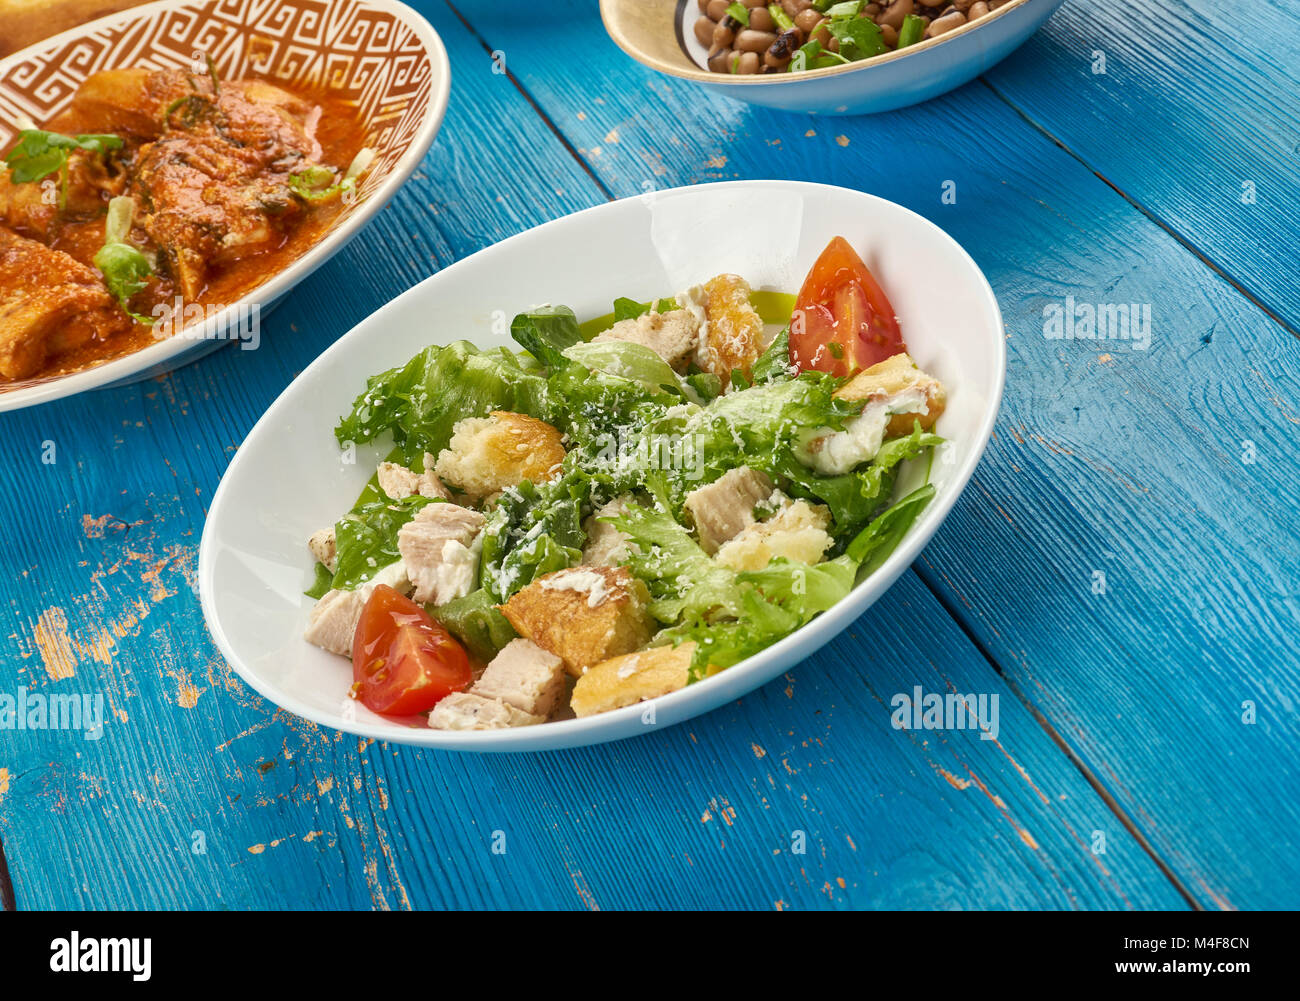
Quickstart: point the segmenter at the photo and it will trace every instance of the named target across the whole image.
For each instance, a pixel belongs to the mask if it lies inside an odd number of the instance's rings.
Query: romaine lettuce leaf
[[[416,495],[404,499],[362,502],[336,524],[337,565],[332,582],[333,589],[354,590],[380,570],[399,559],[397,548],[397,534],[400,527],[412,519],[416,512],[428,504],[442,501]]]
[[[479,589],[466,596],[455,599],[440,606],[426,606],[427,611],[459,640],[476,659],[487,663],[508,643],[517,637],[517,633],[496,606],[496,600],[484,589]]]
[[[641,386],[649,393],[674,395],[693,403],[702,404],[703,400],[690,383],[676,373],[661,356],[646,346],[631,342],[611,340],[576,344],[563,351],[565,359],[577,362],[593,372],[631,381]]]
[[[479,579],[484,589],[498,601],[503,601],[541,575],[574,565],[580,561],[585,534],[581,526],[582,511],[589,498],[591,487],[589,478],[580,473],[569,473],[550,483],[539,486],[527,481],[504,491],[489,515],[485,528]]]
[[[408,460],[416,463],[426,450],[435,456],[448,445],[454,424],[463,418],[485,416],[493,410],[506,410],[548,420],[549,412],[545,377],[536,363],[503,349],[482,352],[464,340],[444,346],[431,346],[404,365],[368,379],[366,391],[356,399],[351,414],[340,421],[335,431],[340,444],[368,442],[389,429]]]
[[[886,441],[871,462],[849,473],[833,476],[819,476],[788,452],[776,456],[773,461],[761,466],[768,473],[789,482],[789,493],[826,505],[831,511],[833,523],[832,534],[842,537],[855,531],[872,517],[893,488],[896,467],[905,460],[915,457],[925,450],[942,443],[944,439],[932,433],[921,431],[919,422],[914,424],[913,433]]]
[[[854,538],[845,552],[845,556],[858,566],[858,579],[862,578],[876,570],[894,550],[915,521],[933,498],[935,494],[934,485],[927,483],[894,503],[883,511]]]
[[[511,337],[534,357],[553,370],[565,367],[568,363],[563,352],[567,349],[584,341],[575,314],[568,306],[544,306],[516,316],[511,325]]]
[[[671,513],[660,505],[653,507],[632,506],[626,513],[607,520],[629,536],[639,552],[634,551],[629,560],[631,572],[645,582],[653,599],[650,610],[654,617],[664,623],[719,614],[734,615],[740,611],[740,598],[734,572],[711,559]]]

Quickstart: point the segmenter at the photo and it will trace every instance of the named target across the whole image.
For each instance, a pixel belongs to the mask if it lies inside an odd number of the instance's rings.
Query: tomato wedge
[[[444,627],[437,623],[418,605],[389,586],[379,585],[374,590],[363,609],[353,642],[354,694],[371,711],[391,715],[411,715],[431,710],[444,696],[467,689],[474,679],[466,652]]]
[[[841,377],[850,375],[906,350],[893,307],[883,291],[859,256],[843,237],[835,237],[826,247],[807,276],[798,296],[792,316],[790,335],[791,360],[800,371],[817,370]]]

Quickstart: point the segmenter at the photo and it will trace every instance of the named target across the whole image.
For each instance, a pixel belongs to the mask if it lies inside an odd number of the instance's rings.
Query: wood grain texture
[[[5,417],[18,457],[3,473],[15,517],[45,510],[40,530],[14,534],[4,550],[5,569],[19,582],[6,609],[5,679],[41,692],[103,694],[111,715],[98,742],[60,731],[7,734],[0,762],[0,827],[21,907],[781,907],[908,906],[1179,907],[1183,901],[913,576],[869,620],[787,681],[688,726],[616,746],[542,756],[473,758],[393,748],[326,731],[274,709],[240,683],[208,642],[193,589],[195,552],[206,501],[239,439],[278,390],[328,342],[380,303],[447,261],[544,219],[602,199],[598,188],[456,21],[442,16],[460,93],[442,137],[417,177],[359,238],[269,316],[259,351],[225,350],[166,377]],[[1006,706],[997,743],[968,732],[921,736],[891,729],[887,698],[918,683],[938,691],[949,679],[964,692],[998,693]],[[937,624],[924,643],[904,638],[914,617]],[[510,169],[520,148],[531,152],[537,170]],[[54,464],[38,461],[45,440],[55,444]],[[1106,833],[1107,851],[1094,855],[1094,830]]]
[[[487,49],[439,2],[421,3],[451,51],[455,91],[447,124],[421,170],[360,237],[266,318],[259,351],[226,350],[160,379],[0,417],[12,454],[0,471],[5,526],[0,570],[11,583],[0,623],[0,688],[103,694],[111,714],[101,741],[53,731],[0,734],[0,831],[20,908],[45,907],[984,907],[1181,908],[1185,901],[1031,714],[1041,710],[1112,789],[1186,881],[1199,872],[1228,903],[1250,907],[1294,887],[1287,803],[1245,803],[1294,780],[1277,748],[1293,742],[1294,720],[1263,716],[1245,744],[1233,742],[1205,699],[1228,679],[1279,703],[1295,680],[1264,656],[1292,653],[1276,636],[1244,642],[1239,631],[1253,595],[1243,592],[1232,532],[1260,531],[1275,588],[1290,587],[1286,503],[1268,491],[1295,484],[1287,440],[1274,441],[1294,370],[1291,352],[1250,306],[1043,138],[975,87],[953,98],[967,125],[953,127],[940,102],[908,115],[827,123],[751,112],[642,75],[606,41],[588,4],[556,4],[557,23],[527,5],[462,6]],[[955,232],[991,275],[1009,319],[1013,372],[999,434],[970,491],[922,562],[846,633],[782,680],[696,721],[619,744],[543,755],[472,757],[375,744],[294,719],[253,694],[230,671],[207,639],[191,583],[205,505],[236,445],[277,392],[327,344],[380,304],[445,263],[545,219],[650,185],[773,174],[831,180],[909,203]],[[1043,349],[1041,301],[1105,286],[1167,305],[1195,289],[1188,322],[1197,337],[1215,321],[1246,341],[1219,336],[1203,349],[1158,337],[1146,364],[1089,362],[1098,352]],[[1220,595],[1112,592],[1110,603],[1080,601],[1067,584],[1115,540],[1101,527],[1130,532],[1124,558],[1205,575],[1226,556]],[[889,698],[922,688],[1000,696],[999,741],[965,731],[912,733],[890,727]],[[1224,424],[1230,414],[1259,426],[1260,463],[1236,492],[1213,486],[1231,456]],[[1217,616],[1226,636],[1192,686],[1173,683],[1197,635],[1187,627],[1192,606]],[[993,157],[980,144],[989,113],[1016,141]],[[492,63],[496,48],[561,137]],[[1223,378],[1245,356],[1272,388]],[[1180,434],[1164,455],[1147,447],[1146,425]],[[1156,483],[1182,493],[1133,496],[1121,481]],[[1150,648],[1144,621],[1183,631]],[[958,205],[939,206],[939,182],[958,178]],[[1191,544],[1201,528],[1229,532],[1218,548]],[[1263,770],[1212,769],[1229,751]],[[1147,658],[1130,691],[1125,653]],[[1115,698],[1142,726],[1114,726]],[[1217,433],[1218,453],[1180,453]],[[1285,627],[1284,606],[1249,624]],[[1062,457],[1021,428],[1074,450]],[[56,444],[57,462],[40,463],[44,441]]]
[[[1165,231],[977,83],[916,109],[858,120],[802,118],[747,108],[630,64],[572,4],[572,16],[551,28],[528,14],[475,21],[490,46],[503,50],[524,86],[615,194],[730,177],[780,176],[842,184],[900,201],[946,228],[973,254],[997,292],[1008,328],[1009,380],[995,439],[967,493],[920,561],[921,575],[1033,707],[1084,762],[1203,907],[1292,906],[1300,889],[1300,868],[1292,848],[1300,812],[1294,800],[1264,791],[1295,786],[1297,647],[1300,643],[1300,543],[1294,525],[1300,462],[1300,351],[1294,338]],[[1051,340],[1044,335],[1044,308],[1069,296],[1091,304],[1134,303],[1152,308],[1152,344],[1141,352],[1129,341]],[[620,85],[596,91],[561,65],[580,65]],[[1254,244],[1235,236],[1238,257],[1255,252]],[[1190,78],[1213,55],[1179,67]],[[1096,572],[1105,574],[1106,594],[1092,595]],[[1255,704],[1256,723],[1242,723],[1245,702]],[[1173,156],[1163,168],[1174,173],[1190,158]],[[949,181],[957,201],[941,201]]]
[[[1101,0],[1065,4],[1020,54],[989,73],[988,84],[1027,117],[1221,269],[1300,335],[1300,289],[1294,279],[1300,202],[1300,6],[1284,0],[1239,5],[1196,0],[1172,4],[1150,0]]]

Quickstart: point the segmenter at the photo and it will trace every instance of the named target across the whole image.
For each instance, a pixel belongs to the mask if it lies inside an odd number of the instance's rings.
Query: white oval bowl
[[[439,36],[422,16],[398,0],[287,0],[160,0],[87,23],[0,59],[0,151],[11,145],[21,115],[42,123],[68,106],[78,86],[94,71],[142,66],[157,69],[186,66],[200,54],[210,52],[222,77],[235,79],[251,73],[291,86],[299,80],[331,79],[331,89],[353,93],[376,158],[357,188],[358,200],[339,214],[323,237],[289,265],[213,317],[136,351],[68,374],[0,384],[0,413],[96,389],[130,382],[180,367],[223,345],[222,332],[238,329],[240,310],[255,302],[264,314],[289,291],[343,248],[397,191],[426,155],[441,124],[450,94],[450,66]]]
[[[705,50],[694,37],[692,27],[699,14],[694,0],[601,0],[601,11],[608,33],[627,54],[654,70],[698,82],[707,89],[739,101],[785,111],[825,115],[853,115],[889,111],[926,101],[956,88],[981,75],[1024,43],[1064,0],[1014,0],[982,18],[903,50],[836,67],[793,73],[734,76],[710,72],[704,64]]]
[[[271,405],[235,454],[214,496],[200,544],[199,587],[206,623],[223,656],[257,692],[289,711],[325,726],[372,738],[448,749],[482,751],[543,750],[614,740],[686,720],[744,695],[808,656],[859,617],[913,561],[945,517],[971,475],[992,431],[1006,373],[1003,325],[994,293],[970,256],[940,228],[903,207],[868,194],[827,185],[775,180],[726,182],[660,191],[603,205],[556,220],[482,250],[418,284],[368,317],[324,352]],[[714,676],[648,703],[590,717],[506,730],[449,733],[380,718],[349,698],[351,664],[301,639],[313,601],[302,593],[313,580],[306,539],[347,511],[390,445],[361,447],[353,464],[342,463],[333,429],[371,375],[401,364],[428,345],[466,338],[485,348],[510,345],[509,320],[515,313],[544,302],[569,304],[583,318],[606,314],[617,295],[648,299],[671,293],[725,270],[743,274],[755,287],[795,292],[823,247],[840,234],[856,247],[893,300],[909,349],[920,366],[944,381],[950,401],[936,429],[952,443],[932,464],[936,496],[886,563],[829,612],[754,657]],[[915,468],[899,492],[921,481]],[[642,718],[652,704],[654,723]]]

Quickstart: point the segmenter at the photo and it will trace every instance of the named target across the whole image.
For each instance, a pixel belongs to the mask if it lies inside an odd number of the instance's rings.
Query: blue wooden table
[[[0,838],[17,908],[398,908],[1262,908],[1300,905],[1300,285],[1296,279],[1300,225],[1300,13],[1286,0],[1227,6],[1213,0],[1069,0],[1033,40],[983,79],[920,107],[872,118],[823,119],[753,110],[642,69],[610,43],[589,0],[422,0],[451,55],[455,85],[445,126],[419,171],[362,235],[266,318],[259,351],[224,350],[162,378],[2,416],[0,693],[102,695],[107,717],[98,740],[62,730],[0,731]],[[793,177],[859,188],[905,204],[948,230],[987,272],[1007,320],[1008,384],[994,439],[962,500],[911,572],[839,639],[779,680],[732,705],[673,729],[611,745],[530,756],[461,756],[374,743],[307,724],[257,697],[228,668],[207,637],[194,587],[196,551],[208,502],[231,456],[264,407],[325,347],[385,301],[452,261],[560,214],[659,187],[750,177]],[[1000,735],[893,729],[890,699],[915,688],[998,695]],[[1066,302],[1150,307],[1150,347],[1046,337],[1045,311]]]

